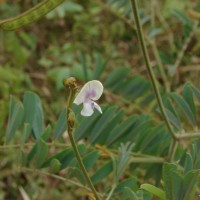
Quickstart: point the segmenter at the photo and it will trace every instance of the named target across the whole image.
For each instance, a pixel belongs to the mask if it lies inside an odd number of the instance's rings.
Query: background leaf
[[[29,123],[33,132],[34,135],[36,139],[39,139],[42,134],[43,130],[43,112],[41,103],[40,99],[35,93],[31,92],[27,92],[24,94],[23,101],[24,108],[25,114],[25,123]]]
[[[10,141],[23,121],[24,113],[23,105],[18,100],[11,96],[10,99],[10,104],[9,117],[7,126],[6,131],[6,137],[8,141]]]

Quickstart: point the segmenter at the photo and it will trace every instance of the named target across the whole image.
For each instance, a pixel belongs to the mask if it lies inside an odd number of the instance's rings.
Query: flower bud
[[[76,89],[77,88],[76,79],[73,77],[69,77],[71,78],[64,78],[63,81],[63,85],[66,87],[70,87],[72,89]]]

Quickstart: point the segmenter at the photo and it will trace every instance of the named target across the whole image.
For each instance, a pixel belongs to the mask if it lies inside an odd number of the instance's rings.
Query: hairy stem
[[[159,107],[162,115],[164,119],[166,125],[168,129],[169,133],[174,140],[177,140],[177,138],[175,134],[167,117],[167,115],[165,111],[164,105],[162,100],[161,95],[158,88],[157,81],[155,77],[154,73],[150,65],[150,61],[149,56],[147,52],[146,43],[145,45],[144,37],[141,25],[140,20],[138,13],[138,10],[136,0],[131,0],[133,12],[137,29],[138,38],[140,42],[144,58],[147,70],[151,80],[156,97],[158,104]]]

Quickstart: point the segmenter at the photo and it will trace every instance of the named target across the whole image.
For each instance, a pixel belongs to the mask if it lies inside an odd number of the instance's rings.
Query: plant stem
[[[136,0],[131,0],[133,12],[137,29],[138,38],[140,42],[141,45],[144,58],[147,70],[149,74],[153,87],[156,97],[158,104],[159,107],[163,117],[166,125],[168,129],[169,133],[174,140],[177,140],[177,138],[173,130],[167,117],[162,99],[158,88],[157,81],[155,77],[154,73],[150,65],[150,60],[147,51],[146,45],[145,43],[142,29],[139,16],[138,14],[138,10]]]
[[[177,146],[177,144],[178,144],[176,140],[172,140],[170,147],[168,158],[168,159],[171,163],[173,161]]]
[[[134,157],[130,159],[129,162],[130,163],[164,163],[165,161],[165,159],[163,158],[158,158],[160,157],[156,158],[157,157],[153,158],[155,157],[149,158],[137,158]]]
[[[106,199],[106,200],[110,200],[110,198],[111,198],[114,191],[116,187],[115,184],[110,191]]]
[[[169,92],[170,90],[169,83],[164,69],[164,65],[162,63],[157,47],[155,39],[155,37],[147,37],[149,36],[146,37],[152,47],[153,52],[156,60],[157,62],[158,69],[160,72],[161,77],[163,81],[165,91]],[[157,9],[156,6],[157,3],[156,0],[152,0],[151,5],[151,27],[154,28],[155,26],[155,10]]]
[[[49,176],[62,181],[67,182],[68,182],[81,188],[83,188],[88,191],[91,192],[91,189],[75,181],[70,180],[58,175],[46,172],[40,170],[34,169],[23,167],[20,169],[23,171],[31,172],[32,173],[36,173],[40,175]]]
[[[73,135],[75,122],[75,116],[72,110],[72,102],[73,102],[76,91],[76,87],[72,80],[72,85],[70,82],[69,87],[69,95],[67,105],[67,130],[71,144],[75,154],[76,158],[81,170],[83,173],[88,184],[96,199],[96,200],[100,200],[100,198],[89,176],[82,160],[79,152]],[[66,86],[68,85],[63,84]]]
[[[200,132],[194,132],[192,133],[186,133],[178,135],[177,138],[179,140],[189,139],[196,138],[200,138]]]
[[[69,131],[71,132],[68,132],[68,133],[70,140],[71,143],[75,154],[77,160],[81,169],[81,170],[83,173],[88,184],[92,191],[94,195],[97,200],[100,200],[100,197],[99,197],[95,188],[86,170],[82,160],[76,144],[73,136],[73,132]]]
[[[167,77],[164,70],[164,67],[160,58],[160,56],[157,48],[156,43],[154,38],[152,39],[149,38],[149,43],[151,44],[153,52],[154,52],[155,58],[156,58],[158,67],[164,84],[165,91],[168,92],[170,91],[170,87],[169,83],[167,79]]]

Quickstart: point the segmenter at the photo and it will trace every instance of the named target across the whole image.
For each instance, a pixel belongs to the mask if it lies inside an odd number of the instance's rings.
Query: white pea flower
[[[84,116],[91,116],[94,112],[94,108],[96,108],[101,114],[102,112],[101,107],[95,102],[94,101],[98,100],[101,96],[103,92],[103,86],[101,82],[97,80],[94,80],[87,82],[83,87],[76,97],[73,103],[74,103],[77,105],[79,105],[83,103],[83,108],[81,112],[81,115]]]

